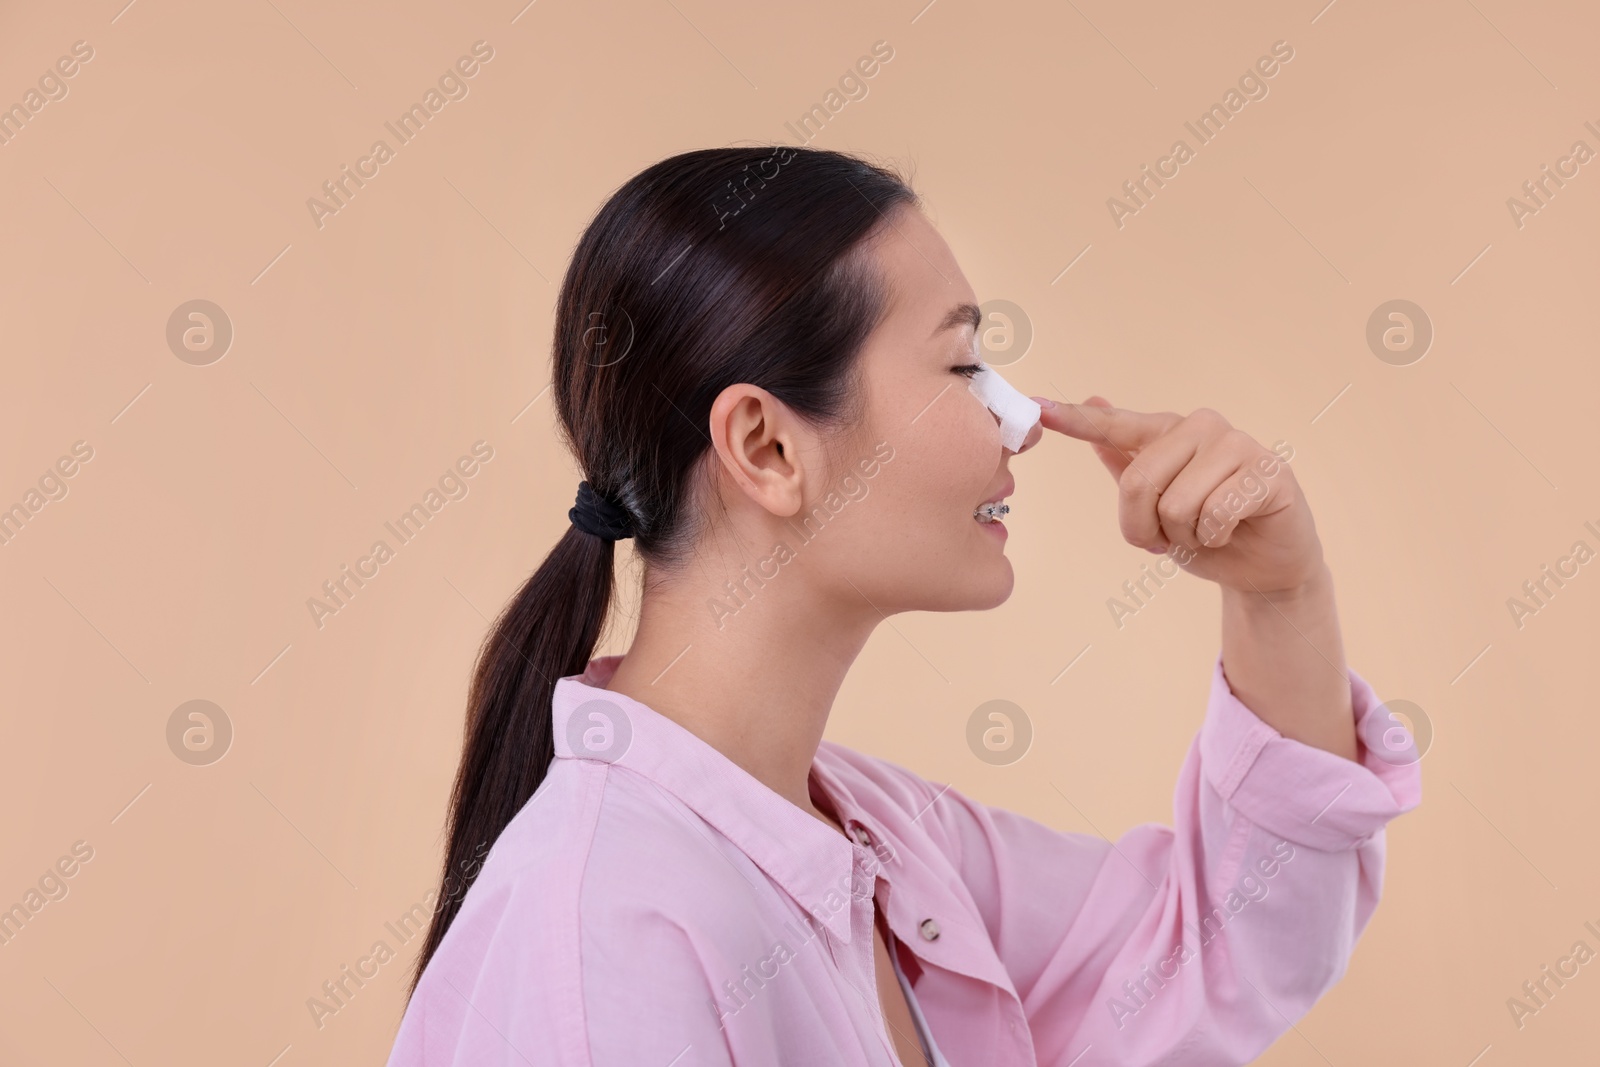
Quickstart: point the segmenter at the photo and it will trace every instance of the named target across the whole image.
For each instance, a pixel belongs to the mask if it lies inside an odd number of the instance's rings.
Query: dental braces
[[[997,521],[1010,511],[1009,504],[994,502],[981,505],[973,511],[973,516],[980,522],[990,522]]]

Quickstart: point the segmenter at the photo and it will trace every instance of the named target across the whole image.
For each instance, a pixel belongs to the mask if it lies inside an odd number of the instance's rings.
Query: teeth
[[[1009,512],[1009,505],[1001,502],[991,502],[979,506],[973,513],[976,520],[985,523],[998,520]]]

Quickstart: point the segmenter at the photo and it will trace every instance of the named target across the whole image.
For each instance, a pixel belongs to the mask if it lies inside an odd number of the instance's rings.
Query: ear
[[[773,515],[784,517],[796,514],[802,506],[805,472],[803,453],[808,443],[790,409],[764,389],[744,382],[726,387],[713,402],[709,420],[711,442],[725,471],[745,494]]]

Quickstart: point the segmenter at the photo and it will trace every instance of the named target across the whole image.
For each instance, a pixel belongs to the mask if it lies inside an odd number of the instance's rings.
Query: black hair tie
[[[597,493],[586,479],[579,486],[575,506],[569,510],[569,518],[575,527],[609,542],[634,537],[632,517],[620,503]]]

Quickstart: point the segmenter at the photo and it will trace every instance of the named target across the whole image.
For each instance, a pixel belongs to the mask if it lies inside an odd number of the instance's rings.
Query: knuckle
[[[1119,493],[1128,505],[1137,506],[1147,501],[1154,492],[1154,488],[1135,460],[1125,468],[1118,480]]]
[[[1224,436],[1229,443],[1243,448],[1247,448],[1257,451],[1264,451],[1250,433],[1235,427],[1229,427]]]
[[[1132,491],[1135,487],[1139,476],[1135,472],[1138,465],[1137,458],[1127,464],[1117,478],[1119,495],[1126,497],[1132,495]]]

